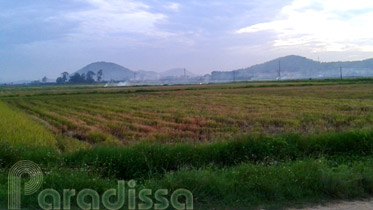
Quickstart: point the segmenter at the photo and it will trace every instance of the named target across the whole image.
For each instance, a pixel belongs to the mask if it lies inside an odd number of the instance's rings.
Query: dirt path
[[[317,206],[309,208],[297,209],[288,209],[291,210],[373,210],[373,200],[367,200],[365,201],[352,201],[350,202],[346,201],[342,202],[338,202],[333,204],[322,206]]]

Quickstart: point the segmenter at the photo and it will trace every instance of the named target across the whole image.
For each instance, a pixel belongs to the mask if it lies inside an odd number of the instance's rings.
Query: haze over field
[[[75,72],[76,73],[88,75],[89,70],[96,75],[102,69],[103,76],[102,81],[125,81],[134,84],[145,82],[150,82],[153,84],[164,84],[181,83],[186,84],[190,83],[213,82],[248,81],[249,80],[265,80],[288,79],[323,78],[350,77],[360,77],[373,76],[373,59],[367,59],[362,61],[344,62],[322,62],[316,61],[300,56],[290,55],[259,64],[246,68],[229,71],[214,71],[209,74],[201,75],[197,75],[183,68],[177,68],[161,72],[147,71],[135,71],[114,63],[104,62],[95,62],[90,64]]]
[[[90,63],[97,61],[106,61],[116,63],[132,70],[142,70],[160,72],[177,67],[185,68],[194,73],[201,75],[215,71],[227,71],[244,68],[288,55],[293,54],[324,62],[333,61],[352,61],[370,58],[373,51],[373,30],[370,23],[373,18],[373,2],[365,0],[306,0],[262,1],[258,0],[248,1],[241,0],[233,1],[214,0],[202,1],[152,0],[90,0],[44,1],[40,0],[30,1],[5,1],[0,1],[0,82],[41,79],[44,75],[50,78],[57,78],[61,72],[77,70]]]

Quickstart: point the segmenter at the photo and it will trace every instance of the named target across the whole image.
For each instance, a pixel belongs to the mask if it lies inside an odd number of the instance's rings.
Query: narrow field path
[[[347,201],[332,203],[334,204],[321,205],[313,207],[300,209],[295,209],[293,208],[288,210],[373,210],[373,200],[365,200],[363,201]]]

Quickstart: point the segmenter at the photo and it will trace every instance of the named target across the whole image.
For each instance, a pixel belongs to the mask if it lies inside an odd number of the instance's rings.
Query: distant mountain
[[[342,67],[343,76],[348,77],[352,77],[373,76],[373,59],[363,60],[364,61],[341,62],[319,62],[299,56],[292,55],[284,57],[243,69],[233,70],[235,71],[220,72],[214,71],[211,75],[211,80],[247,80],[251,79],[255,80],[266,79],[277,79],[279,76],[279,68],[280,70],[280,75],[281,79],[315,78],[336,77],[340,77],[340,67]]]
[[[88,65],[74,73],[84,74],[82,73],[87,74],[87,72],[91,71],[97,74],[99,70],[103,70],[103,80],[107,81],[111,80],[120,81],[127,81],[131,80],[140,81],[151,81],[163,79],[176,79],[184,77],[184,68],[177,68],[173,69],[160,73],[152,71],[146,71],[142,70],[138,71],[133,71],[129,69],[114,63],[106,62],[96,62]],[[185,70],[186,77],[195,77],[196,75],[189,71]]]
[[[103,80],[108,81],[110,80],[121,81],[133,79],[135,76],[135,72],[129,69],[114,63],[106,62],[96,62],[88,65],[77,71],[76,73],[83,74],[81,73],[87,74],[88,71],[93,71],[96,75],[98,71],[101,70],[103,71]]]
[[[176,69],[171,69],[163,72],[161,73],[160,74],[162,78],[171,77],[183,77],[185,76],[189,77],[193,77],[197,76],[193,73],[189,71],[184,68],[174,68]],[[185,70],[185,74],[184,76],[184,72]]]

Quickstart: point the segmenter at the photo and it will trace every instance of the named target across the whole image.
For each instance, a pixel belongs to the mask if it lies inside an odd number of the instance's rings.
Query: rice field
[[[144,141],[149,142],[161,142],[174,143],[181,142],[198,143],[228,140],[241,135],[256,134],[275,135],[287,133],[295,133],[305,135],[354,130],[367,130],[372,129],[373,115],[373,84],[323,85],[286,84],[275,88],[269,84],[257,87],[245,84],[236,84],[191,86],[157,87],[153,88],[95,89],[85,92],[74,92],[70,94],[47,92],[22,96],[4,96],[2,101],[27,113],[35,120],[42,124],[56,135],[70,137],[93,144],[107,142],[114,142],[122,144],[130,144]]]
[[[0,143],[5,143],[13,146],[17,146],[26,145],[36,147],[49,147],[56,148],[56,142],[55,138],[52,133],[40,124],[36,123],[32,120],[24,113],[12,109],[8,106],[0,101]]]

